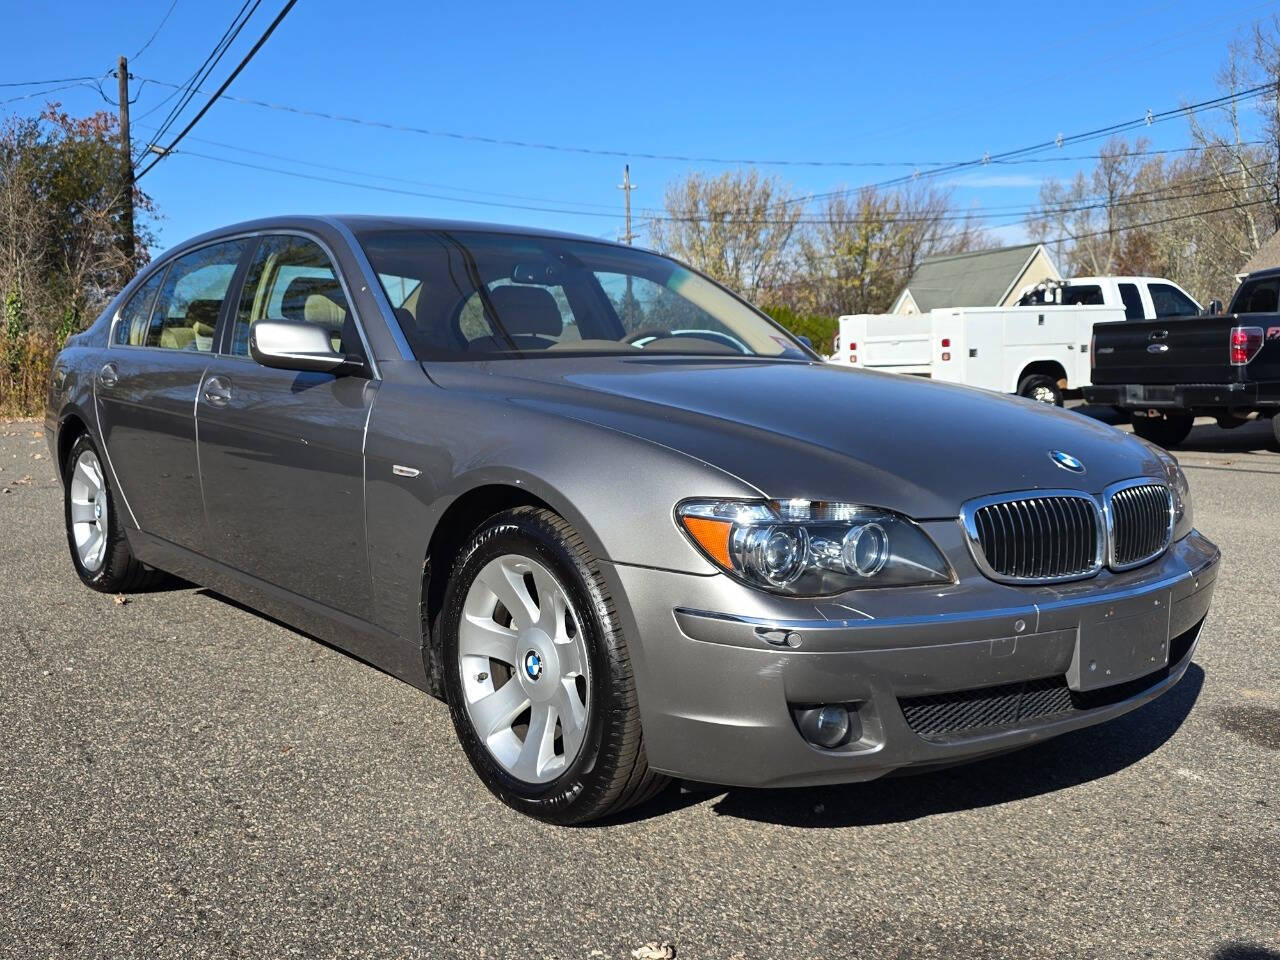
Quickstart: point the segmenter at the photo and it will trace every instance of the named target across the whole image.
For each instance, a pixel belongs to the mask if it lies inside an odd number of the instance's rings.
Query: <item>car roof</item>
[[[468,231],[503,233],[589,242],[615,246],[621,245],[601,238],[534,227],[444,219],[398,216],[360,215],[288,215],[262,218],[230,224],[206,232],[181,242],[153,259],[161,259],[186,248],[202,245],[229,235],[287,229],[311,229],[340,226],[351,232],[399,230]]]

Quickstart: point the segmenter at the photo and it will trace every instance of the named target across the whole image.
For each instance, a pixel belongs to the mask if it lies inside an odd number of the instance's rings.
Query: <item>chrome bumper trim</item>
[[[968,622],[1000,618],[1033,616],[1038,618],[1043,613],[1122,600],[1169,588],[1198,576],[1219,562],[1221,554],[1215,546],[1212,556],[1196,566],[1181,573],[1154,581],[1115,590],[1010,608],[879,618],[867,616],[861,619],[828,620],[824,619],[785,619],[763,618],[683,607],[674,608],[673,613],[678,617],[692,617],[741,624],[768,631],[843,631],[851,629],[930,625],[952,622]]]

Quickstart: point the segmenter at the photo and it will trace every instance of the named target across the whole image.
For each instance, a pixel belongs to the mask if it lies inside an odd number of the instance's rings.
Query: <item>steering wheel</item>
[[[648,339],[649,340],[670,338],[678,336],[670,330],[654,326],[643,328],[623,338],[623,342],[630,345],[634,345],[636,341]]]

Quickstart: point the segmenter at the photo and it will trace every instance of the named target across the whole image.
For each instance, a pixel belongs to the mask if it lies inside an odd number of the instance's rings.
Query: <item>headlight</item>
[[[884,510],[852,504],[790,500],[782,501],[687,501],[677,506],[677,519],[696,545],[715,565],[746,583],[777,593],[795,596],[829,595],[860,588],[953,582],[952,570],[930,538],[909,518]]]
[[[1164,469],[1166,481],[1173,495],[1174,511],[1174,521],[1173,540],[1178,541],[1193,530],[1193,512],[1188,481],[1175,458],[1162,449],[1152,446]]]

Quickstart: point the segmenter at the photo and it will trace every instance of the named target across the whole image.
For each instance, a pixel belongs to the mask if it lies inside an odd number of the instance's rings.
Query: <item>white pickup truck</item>
[[[1023,291],[1017,306],[940,308],[918,315],[859,314],[840,317],[833,362],[966,384],[1061,405],[1066,393],[1090,384],[1090,344],[1094,323],[1200,314],[1202,308],[1178,286],[1167,279],[1144,277],[1081,277],[1066,281],[1044,283]]]

